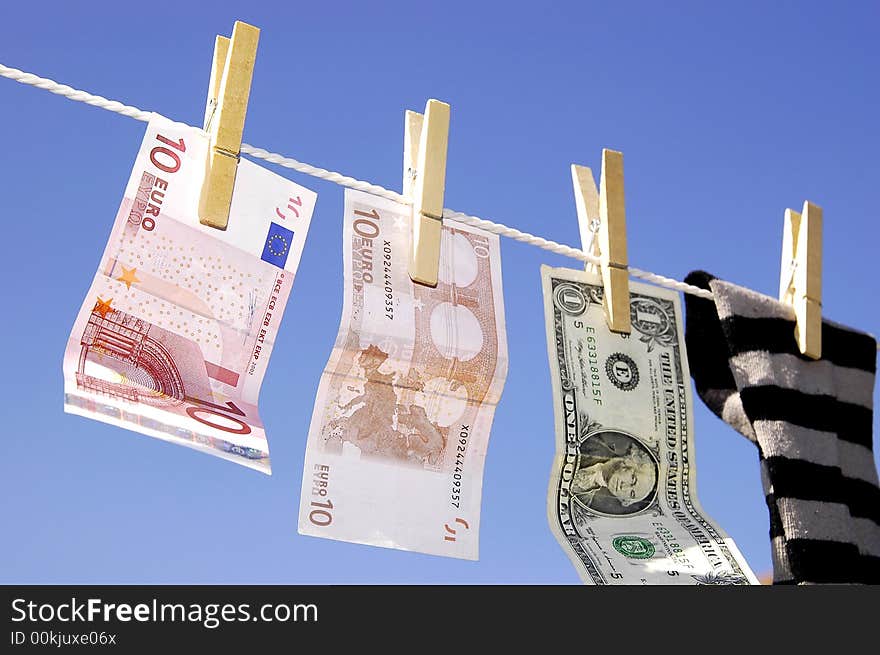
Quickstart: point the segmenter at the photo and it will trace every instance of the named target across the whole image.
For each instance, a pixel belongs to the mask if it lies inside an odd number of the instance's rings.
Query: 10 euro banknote
[[[600,276],[585,272],[543,266],[542,270],[547,336],[555,411],[557,451],[548,492],[548,517],[552,530],[585,583],[599,584],[757,584],[757,580],[731,538],[704,513],[697,498],[690,379],[683,336],[680,299],[676,292],[630,282],[632,332],[628,335],[613,333],[607,326],[603,308],[603,288]]]
[[[239,163],[228,227],[223,231],[199,224],[198,207],[208,148],[206,133],[154,115],[149,123],[100,265],[74,324],[64,355],[65,411],[106,422],[206,452],[270,473],[269,448],[257,407],[259,391],[302,252],[317,194],[243,159]]]
[[[483,468],[494,413],[507,373],[507,352],[498,237],[445,219],[441,239],[439,283],[435,289],[411,282],[408,272],[412,208],[350,189],[345,194],[344,232],[344,305],[340,329],[328,363],[321,378],[309,433],[302,485],[299,531],[308,535],[468,559],[477,559]]]

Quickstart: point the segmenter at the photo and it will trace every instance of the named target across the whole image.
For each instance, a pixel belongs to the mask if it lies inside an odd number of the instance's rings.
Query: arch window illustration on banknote
[[[193,350],[201,362],[201,353],[185,339],[181,338],[138,318],[117,310],[109,309],[99,301],[91,315],[81,338],[81,348],[76,375],[77,386],[81,389],[119,398],[156,405],[176,405],[183,403],[185,392],[183,379],[175,361],[185,362]],[[204,376],[204,388],[208,387],[207,375]]]

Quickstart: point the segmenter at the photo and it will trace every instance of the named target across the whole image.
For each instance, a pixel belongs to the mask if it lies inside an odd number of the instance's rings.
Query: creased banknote
[[[257,406],[259,390],[300,259],[317,195],[244,159],[239,164],[228,228],[225,232],[199,224],[198,205],[208,146],[206,134],[155,115],[149,124],[97,272],[76,319],[64,354],[65,410],[210,453],[270,473],[269,449]]]
[[[706,516],[697,500],[690,383],[678,293],[631,282],[631,335],[610,332],[603,313],[601,277],[584,272],[544,266],[542,272],[550,368],[554,394],[557,453],[553,466],[548,497],[548,518],[553,532],[586,584],[758,584],[757,580],[730,537]]]
[[[483,467],[493,416],[506,377],[507,353],[498,237],[446,220],[442,232],[439,283],[435,289],[413,283],[407,274],[411,231],[411,208],[356,191],[346,191],[343,235],[345,294],[340,330],[320,383],[308,437],[298,529],[308,535],[469,559],[477,559]]]

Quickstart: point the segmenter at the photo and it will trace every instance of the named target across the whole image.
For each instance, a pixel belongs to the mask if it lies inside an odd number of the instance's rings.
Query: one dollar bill
[[[350,189],[345,194],[343,241],[344,257],[344,307],[339,333],[319,386],[309,433],[302,486],[298,531],[308,535],[461,558],[477,559],[483,467],[494,412],[506,378],[507,356],[498,237],[445,219],[441,239],[439,282],[436,289],[414,283],[407,274],[412,225],[410,207]]]
[[[148,126],[100,264],[74,324],[64,356],[65,411],[106,422],[212,454],[269,474],[269,448],[257,407],[259,391],[302,252],[316,198],[315,193],[243,159],[239,163],[227,230],[223,231],[199,224],[198,207],[208,149],[207,133],[154,115]]]
[[[603,309],[603,289],[600,276],[589,273],[544,266],[542,272],[549,357],[554,396],[557,447],[548,494],[548,518],[553,532],[586,584],[759,584],[730,537],[704,513],[697,498],[693,436],[692,401],[679,298],[677,293],[639,283],[630,284],[632,332],[626,336],[609,331]]]

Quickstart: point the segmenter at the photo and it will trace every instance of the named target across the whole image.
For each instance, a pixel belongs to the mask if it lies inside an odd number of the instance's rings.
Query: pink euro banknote
[[[258,412],[259,392],[302,252],[317,194],[244,159],[240,160],[227,230],[223,231],[199,224],[198,205],[209,145],[204,131],[154,116],[149,123],[101,262],[75,321],[64,355],[65,410],[209,453],[270,474],[271,470],[266,433]]]
[[[408,260],[411,241],[412,207],[357,191],[346,190],[343,230],[344,302],[339,333],[319,385],[308,438],[300,503],[299,532],[312,536],[472,560],[478,557],[483,471],[495,409],[501,396],[507,372],[507,343],[503,301],[499,237],[448,219],[443,220],[437,288],[414,283],[408,275]]]

